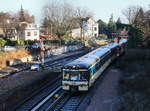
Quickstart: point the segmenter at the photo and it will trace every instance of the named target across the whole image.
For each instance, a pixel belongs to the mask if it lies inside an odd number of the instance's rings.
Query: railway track
[[[45,102],[46,104],[48,100],[49,101],[53,103],[53,100],[54,102],[56,98],[56,94],[61,94],[61,86],[60,86],[57,88],[51,93],[47,96],[41,101],[36,105],[31,108],[30,110],[32,111],[36,111],[41,109],[41,106],[42,108],[45,104]]]
[[[53,92],[56,88],[57,86],[58,88],[61,84],[61,76],[60,76],[51,82],[47,82],[43,83],[40,87],[29,96],[23,100],[21,102],[11,109],[9,110],[12,111],[29,111],[36,105],[45,98]],[[56,61],[50,64],[47,63],[45,67],[51,67],[55,65],[55,67],[58,67],[60,64],[60,62],[62,66],[65,63],[67,62],[65,61],[69,62],[77,58],[77,56],[76,54],[73,58],[72,55],[70,59],[68,56],[68,58],[61,60],[60,60],[56,62]],[[79,54],[78,57],[82,56],[82,54]]]
[[[67,55],[67,54],[63,56],[62,57],[58,56],[53,59],[45,61],[45,65],[44,68],[49,70],[52,65],[53,67],[53,65],[61,63],[61,61],[65,61],[65,58],[67,61],[67,58],[79,56],[81,56],[89,52],[87,51],[89,50],[83,50],[81,51],[80,51],[73,53]],[[2,77],[6,77],[16,74],[26,71],[30,71],[30,66],[31,68],[32,63],[28,64],[25,64],[13,66],[13,69],[12,70],[7,73],[9,74],[5,74],[7,75]]]
[[[67,92],[62,90],[61,87],[61,86],[59,87],[50,94],[37,104],[33,107],[31,107],[33,108],[29,110],[32,111],[77,111],[77,110],[79,106],[82,102],[86,96],[86,94],[84,93],[75,93],[77,94],[71,93],[67,93]]]
[[[70,93],[70,94],[60,89],[60,91],[56,93],[52,93],[51,96],[52,94],[51,99],[48,95],[47,98],[49,97],[49,100],[46,101],[45,99],[32,109],[30,110],[33,111],[77,111],[77,110],[79,106],[82,102],[86,96],[86,94],[84,93],[80,94],[82,93],[78,93],[76,94]],[[58,95],[57,97],[55,96]]]
[[[86,94],[84,93],[77,93],[73,94],[68,94],[67,97],[66,97],[58,104],[53,108],[53,111],[77,111],[77,110],[79,106],[82,102],[86,96]],[[52,110],[47,108],[46,111],[52,111]]]
[[[42,98],[48,97],[46,96],[53,92],[56,88],[60,86],[61,82],[60,80],[61,76],[60,76],[54,80],[53,81],[48,83],[46,82],[39,87],[40,88],[35,91],[30,95],[23,100],[11,109],[8,111],[31,111],[29,110],[38,103],[44,99]]]

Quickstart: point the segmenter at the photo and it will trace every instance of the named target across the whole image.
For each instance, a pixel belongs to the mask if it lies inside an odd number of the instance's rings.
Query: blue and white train
[[[91,86],[93,85],[96,80],[108,66],[111,62],[123,53],[125,52],[125,47],[127,40],[125,39],[121,39],[119,43],[112,43],[101,47],[79,58],[73,61],[72,62],[65,65],[62,70],[62,89],[68,91],[88,91]],[[117,51],[119,47],[119,55],[117,55]]]

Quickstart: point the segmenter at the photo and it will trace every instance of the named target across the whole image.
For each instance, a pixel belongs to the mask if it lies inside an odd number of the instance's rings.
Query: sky
[[[109,19],[112,13],[113,14],[115,22],[120,16],[122,22],[127,23],[127,21],[125,17],[122,13],[122,11],[126,9],[127,7],[132,6],[140,6],[144,8],[144,10],[146,10],[150,9],[150,7],[148,7],[148,4],[150,4],[150,0],[58,0],[60,1],[64,1],[68,2],[74,6],[77,7],[85,7],[89,9],[93,14],[94,15],[94,19],[97,21],[98,19],[102,19],[104,22],[108,23]],[[40,25],[40,24],[42,20],[42,11],[43,7],[53,1],[54,0],[0,0],[0,13],[1,11],[6,12],[16,12],[20,10],[22,4],[24,10],[28,10],[29,13],[35,16],[35,22]]]

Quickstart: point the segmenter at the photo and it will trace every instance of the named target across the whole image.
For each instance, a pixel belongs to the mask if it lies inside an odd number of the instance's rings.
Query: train
[[[114,42],[107,45],[105,45],[96,49],[81,57],[71,62],[64,65],[62,69],[62,89],[66,91],[72,91],[70,92],[81,91],[88,91],[90,88],[94,83],[97,79],[102,73],[110,64],[113,61],[119,56],[123,54],[125,52],[126,48],[127,39],[120,39],[120,42],[118,43]]]

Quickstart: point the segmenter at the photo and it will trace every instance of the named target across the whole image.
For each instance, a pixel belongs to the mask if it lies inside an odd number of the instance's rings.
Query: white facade
[[[39,30],[39,26],[35,24],[31,24],[26,22],[21,22],[20,24],[20,28],[18,34],[19,32],[19,39],[28,40],[32,40],[32,41],[36,40],[40,40],[39,33],[40,33]]]
[[[83,30],[84,28],[82,36],[83,35],[83,33],[85,38],[88,37],[88,38],[97,37],[98,35],[98,23],[93,20],[93,18],[89,18],[84,24],[84,26]],[[78,29],[73,29],[72,32],[72,36],[73,38],[80,37],[81,35],[81,28],[76,28]]]

